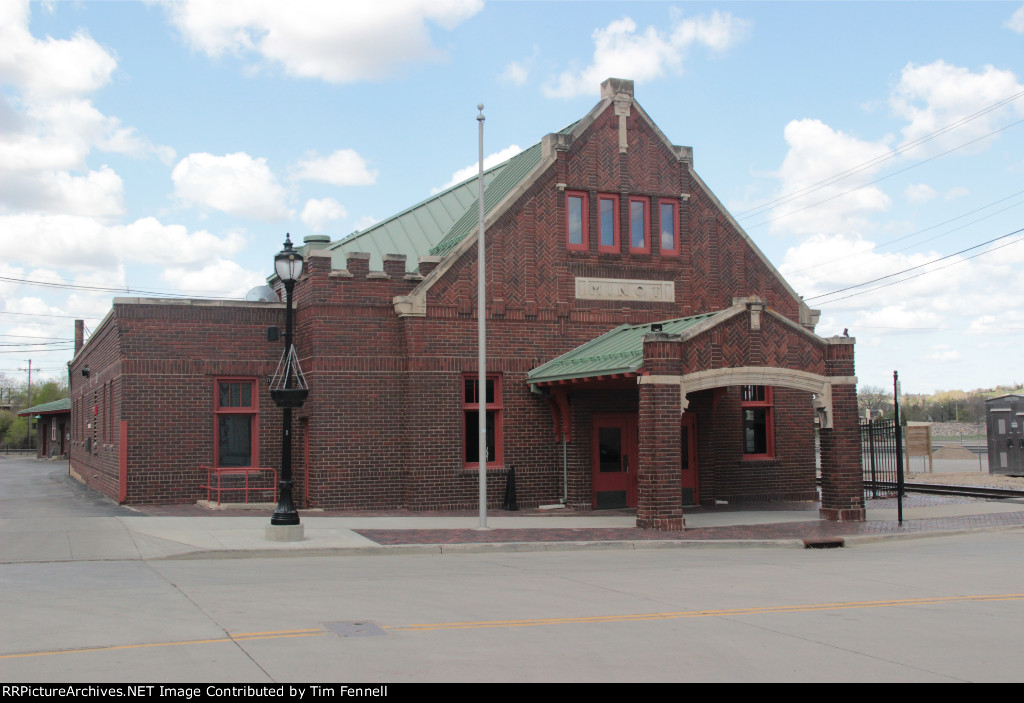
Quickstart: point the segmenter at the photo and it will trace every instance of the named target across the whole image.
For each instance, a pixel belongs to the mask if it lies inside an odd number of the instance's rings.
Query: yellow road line
[[[415,624],[404,627],[388,627],[392,631],[422,631],[487,628],[544,626],[549,625],[601,623],[704,617],[809,612],[849,609],[909,606],[971,601],[1000,601],[1024,599],[1024,594],[995,594],[991,595],[937,597],[910,599],[847,602],[786,606],[772,606],[714,610],[683,611],[664,613],[643,613],[639,614],[538,619]]]
[[[60,654],[94,652],[141,648],[162,647],[246,641],[260,639],[283,638],[314,636],[326,634],[325,630],[317,629],[273,631],[263,632],[241,633],[223,638],[218,638],[195,640],[117,645],[34,652],[7,654],[0,655],[0,659],[7,659],[46,656]]]
[[[1010,593],[969,596],[957,596],[888,600],[843,602],[785,606],[767,606],[729,609],[668,612],[519,620],[502,620],[415,624],[403,627],[385,626],[388,631],[420,631],[514,627],[625,622],[707,617],[813,612],[835,610],[929,605],[962,602],[998,602],[1024,599],[1024,593]],[[182,641],[147,643],[7,654],[0,655],[0,659],[7,659],[130,649],[238,642],[265,639],[304,637],[324,635],[327,631],[320,629],[291,630],[239,633],[222,638]]]

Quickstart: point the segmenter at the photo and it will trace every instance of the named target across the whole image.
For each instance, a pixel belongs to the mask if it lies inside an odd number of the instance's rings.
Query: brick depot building
[[[306,268],[294,291],[297,349],[311,392],[297,419],[292,443],[296,501],[301,509],[476,509],[478,486],[477,421],[482,405],[488,421],[487,491],[492,508],[501,505],[509,467],[514,467],[519,506],[565,503],[574,510],[635,506],[639,527],[680,529],[686,504],[817,499],[815,433],[820,436],[821,515],[838,521],[864,519],[852,338],[816,336],[817,312],[809,309],[695,173],[691,148],[672,145],[634,99],[632,81],[611,79],[602,83],[602,99],[584,118],[485,173],[488,361],[486,389],[477,388],[477,184],[469,180],[336,243],[323,236],[305,237]],[[280,460],[281,412],[270,399],[268,383],[282,352],[281,342],[267,342],[266,327],[284,325],[283,303],[120,299],[72,361],[71,468],[80,479],[124,503],[192,502],[205,497],[206,467],[277,467]]]

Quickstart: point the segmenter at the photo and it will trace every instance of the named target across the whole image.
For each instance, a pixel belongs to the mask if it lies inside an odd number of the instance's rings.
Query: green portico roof
[[[528,383],[543,383],[638,372],[643,364],[643,337],[651,332],[651,324],[662,324],[662,332],[669,334],[679,334],[719,313],[706,313],[699,315],[639,325],[624,324],[530,371],[527,377]]]
[[[34,406],[18,411],[18,415],[31,415],[52,414],[66,412],[70,412],[71,408],[71,401],[68,397],[54,401]]]

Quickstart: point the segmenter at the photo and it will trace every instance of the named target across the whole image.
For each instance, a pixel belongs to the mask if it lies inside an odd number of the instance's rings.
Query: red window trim
[[[666,199],[659,199],[659,247],[660,253],[665,256],[678,256],[680,252],[679,235],[679,207],[677,202]],[[662,239],[664,224],[662,209],[666,206],[670,207],[672,211],[672,237],[673,247],[668,249],[664,248]]]
[[[619,203],[620,199],[618,195],[610,194],[598,194],[597,219],[597,235],[598,251],[608,253],[621,253],[621,239],[619,215]],[[602,210],[601,205],[605,201],[612,202],[612,236],[613,242],[610,246],[602,244],[602,232],[601,228],[603,224]]]
[[[650,199],[646,196],[629,196],[629,203],[628,219],[629,223],[629,250],[631,254],[649,254],[651,251],[651,226],[650,228],[651,214]],[[632,204],[635,202],[640,202],[644,204],[644,247],[635,247],[633,243],[633,211]]]
[[[742,456],[743,460],[756,460],[771,459],[775,458],[774,427],[774,414],[773,389],[769,386],[761,386],[764,390],[764,401],[741,401],[741,426],[743,423],[742,414],[744,410],[754,408],[762,408],[766,410],[765,417],[766,453],[746,454],[745,440],[741,437],[744,452]],[[741,388],[741,399],[742,397],[742,386]]]
[[[213,455],[211,465],[216,468],[220,468],[219,459],[219,441],[218,416],[227,414],[246,415],[251,416],[251,434],[250,467],[259,467],[259,461],[259,403],[257,379],[252,377],[225,376],[213,378]],[[252,405],[247,407],[221,407],[219,401],[219,383],[249,383],[251,387],[251,397]]]
[[[565,198],[565,238],[566,246],[569,251],[589,251],[589,206],[588,193],[583,191],[573,191],[567,190]],[[581,199],[581,243],[572,243],[570,240],[570,200],[577,197]]]
[[[495,457],[487,462],[487,469],[503,467],[503,442],[502,417],[503,411],[501,374],[487,374],[486,380],[494,382],[494,403],[484,403],[484,411],[496,411],[495,422]],[[461,376],[460,393],[462,397],[462,417],[463,433],[462,450],[463,468],[467,470],[479,470],[479,462],[468,462],[465,455],[466,441],[470,432],[475,433],[477,428],[469,428],[466,424],[466,416],[469,411],[479,412],[479,402],[468,402],[465,396],[465,388],[467,380],[479,381],[479,373],[466,373]],[[486,387],[482,392],[486,400]],[[478,398],[480,393],[478,388]]]

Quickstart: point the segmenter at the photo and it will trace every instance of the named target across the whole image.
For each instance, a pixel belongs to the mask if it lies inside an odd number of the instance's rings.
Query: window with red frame
[[[742,387],[741,405],[743,420],[743,455],[745,459],[770,458],[774,456],[773,409],[772,396],[772,391],[771,387],[747,385]]]
[[[487,466],[499,466],[502,461],[502,406],[501,383],[500,376],[490,374],[486,380],[486,385],[483,399],[486,416],[486,436]],[[466,467],[479,467],[479,416],[481,399],[479,391],[479,379],[477,375],[465,375],[463,379],[464,463]]]
[[[620,253],[620,245],[618,195],[598,195],[598,252]]]
[[[633,196],[629,198],[630,248],[630,253],[649,253],[651,248],[649,232],[650,226],[649,199],[645,197]]]
[[[664,255],[673,255],[679,253],[678,240],[678,203],[662,200],[659,204],[659,210],[660,252]]]
[[[230,379],[216,379],[214,386],[214,410],[215,418],[214,445],[215,467],[247,467],[256,466],[258,461],[257,441],[258,433],[258,414],[255,379]]]
[[[566,243],[569,250],[585,251],[589,249],[588,226],[588,196],[585,192],[567,191],[566,196]]]

